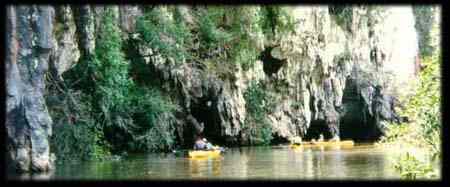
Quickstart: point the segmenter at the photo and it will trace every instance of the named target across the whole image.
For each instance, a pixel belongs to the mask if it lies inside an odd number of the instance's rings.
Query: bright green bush
[[[399,160],[395,163],[394,168],[400,173],[401,177],[405,179],[412,180],[420,178],[433,178],[437,176],[434,171],[432,166],[429,164],[419,160],[414,156],[408,152],[400,156]]]
[[[127,62],[122,51],[122,43],[119,28],[114,24],[111,14],[106,13],[100,34],[101,37],[97,39],[95,62],[96,66],[97,87],[95,95],[96,104],[99,115],[97,120],[101,123],[106,137],[116,151],[126,150],[139,151],[169,150],[173,142],[173,131],[171,127],[170,113],[174,108],[162,94],[158,90],[137,86],[129,76],[129,62]],[[158,146],[150,146],[150,144],[158,144]],[[168,116],[161,120],[161,116]],[[162,29],[174,29],[164,27]]]

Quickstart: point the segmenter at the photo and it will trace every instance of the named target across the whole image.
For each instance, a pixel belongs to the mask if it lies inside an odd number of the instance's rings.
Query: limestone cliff
[[[195,120],[186,120],[180,118],[180,137],[190,139],[194,132],[182,133],[191,124],[204,123],[204,127],[199,130],[211,138],[225,140],[230,143],[243,143],[242,127],[246,117],[245,101],[243,94],[251,80],[258,80],[266,87],[265,91],[274,95],[274,105],[268,116],[274,135],[284,138],[288,138],[298,135],[311,138],[317,137],[319,133],[325,133],[329,139],[336,134],[346,138],[369,140],[379,137],[383,131],[382,120],[399,120],[394,111],[394,97],[407,93],[404,81],[407,76],[409,81],[414,79],[415,56],[417,55],[417,41],[415,37],[414,22],[411,7],[388,8],[384,7],[356,7],[351,10],[352,19],[348,27],[343,27],[337,23],[328,6],[300,6],[289,8],[297,24],[294,32],[286,35],[277,36],[279,41],[265,44],[265,48],[276,46],[271,52],[273,58],[286,59],[286,63],[273,68],[267,58],[257,62],[251,69],[244,71],[240,66],[222,67],[227,69],[232,68],[229,78],[220,78],[216,71],[211,71],[193,62],[188,62],[178,65],[169,59],[165,59],[144,46],[140,46],[139,53],[159,76],[168,91],[176,91],[181,102],[183,116],[193,116]],[[383,89],[383,93],[376,94],[376,89]],[[402,71],[391,71],[397,67],[401,67]],[[396,52],[402,48],[402,52]]]
[[[54,8],[47,6],[17,6],[17,7],[7,7],[8,22],[7,27],[7,43],[9,44],[7,48],[6,71],[6,87],[7,99],[6,118],[7,146],[8,152],[7,157],[10,161],[8,166],[18,171],[47,171],[52,167],[49,146],[49,138],[52,133],[51,129],[52,120],[48,114],[44,98],[44,92],[45,84],[44,77],[48,69],[50,53],[54,48],[53,22],[55,14]]]

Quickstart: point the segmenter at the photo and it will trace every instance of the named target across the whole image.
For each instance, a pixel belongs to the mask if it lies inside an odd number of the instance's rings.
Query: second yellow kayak
[[[289,146],[294,149],[295,149],[303,147],[307,147],[324,146],[340,146],[349,147],[354,146],[354,142],[351,140],[346,140],[348,141],[343,141],[329,142],[331,141],[325,142],[302,142],[302,144],[298,145],[297,143],[296,145],[292,144]]]
[[[190,158],[202,158],[215,157],[220,156],[221,152],[221,150],[199,150],[195,151],[189,151],[189,153],[188,153]]]

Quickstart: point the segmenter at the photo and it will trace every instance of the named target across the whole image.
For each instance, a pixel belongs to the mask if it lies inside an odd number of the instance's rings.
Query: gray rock
[[[66,71],[72,67],[78,61],[80,57],[80,52],[76,38],[76,27],[73,16],[71,6],[62,6],[57,8],[56,22],[60,24],[61,29],[57,34],[56,38],[57,42],[55,42],[57,45],[56,49],[52,51],[50,63],[50,71],[53,72],[54,76],[59,79],[62,79],[61,75]]]
[[[79,13],[79,20],[80,20],[77,25],[77,32],[78,32],[81,49],[80,49],[83,53],[85,55],[91,55],[94,53],[95,45],[95,23],[94,14],[92,9],[94,9],[89,5],[82,5],[84,6],[77,7],[77,9]]]
[[[52,121],[48,113],[43,95],[45,86],[44,77],[48,69],[48,63],[51,50],[55,47],[54,42],[53,30],[54,10],[51,6],[8,6],[7,43],[8,47],[7,56],[7,77],[6,81],[7,87],[7,112],[6,119],[8,158],[12,162],[8,162],[8,167],[15,171],[20,172],[36,171],[37,172],[47,171],[51,169],[53,164],[50,158],[49,139],[51,135],[51,127]],[[20,52],[24,50],[33,52],[31,54]]]
[[[127,33],[131,33],[135,32],[136,20],[139,16],[142,16],[142,11],[139,6],[133,5],[124,5],[119,7],[120,17],[120,25],[122,30]]]

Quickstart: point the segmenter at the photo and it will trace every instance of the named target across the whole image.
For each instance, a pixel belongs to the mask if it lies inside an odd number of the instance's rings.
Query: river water
[[[181,179],[196,180],[213,179],[238,180],[242,179],[287,180],[325,180],[329,179],[370,180],[385,180],[399,179],[399,175],[394,170],[389,161],[394,155],[389,151],[370,145],[357,145],[352,148],[329,149],[319,148],[306,148],[302,150],[294,150],[286,146],[230,148],[218,158],[202,160],[193,160],[183,156],[176,156],[172,154],[155,153],[149,154],[131,154],[121,160],[111,161],[94,161],[57,163],[55,172],[41,177],[34,175],[33,179],[80,180],[128,180],[160,180]]]

